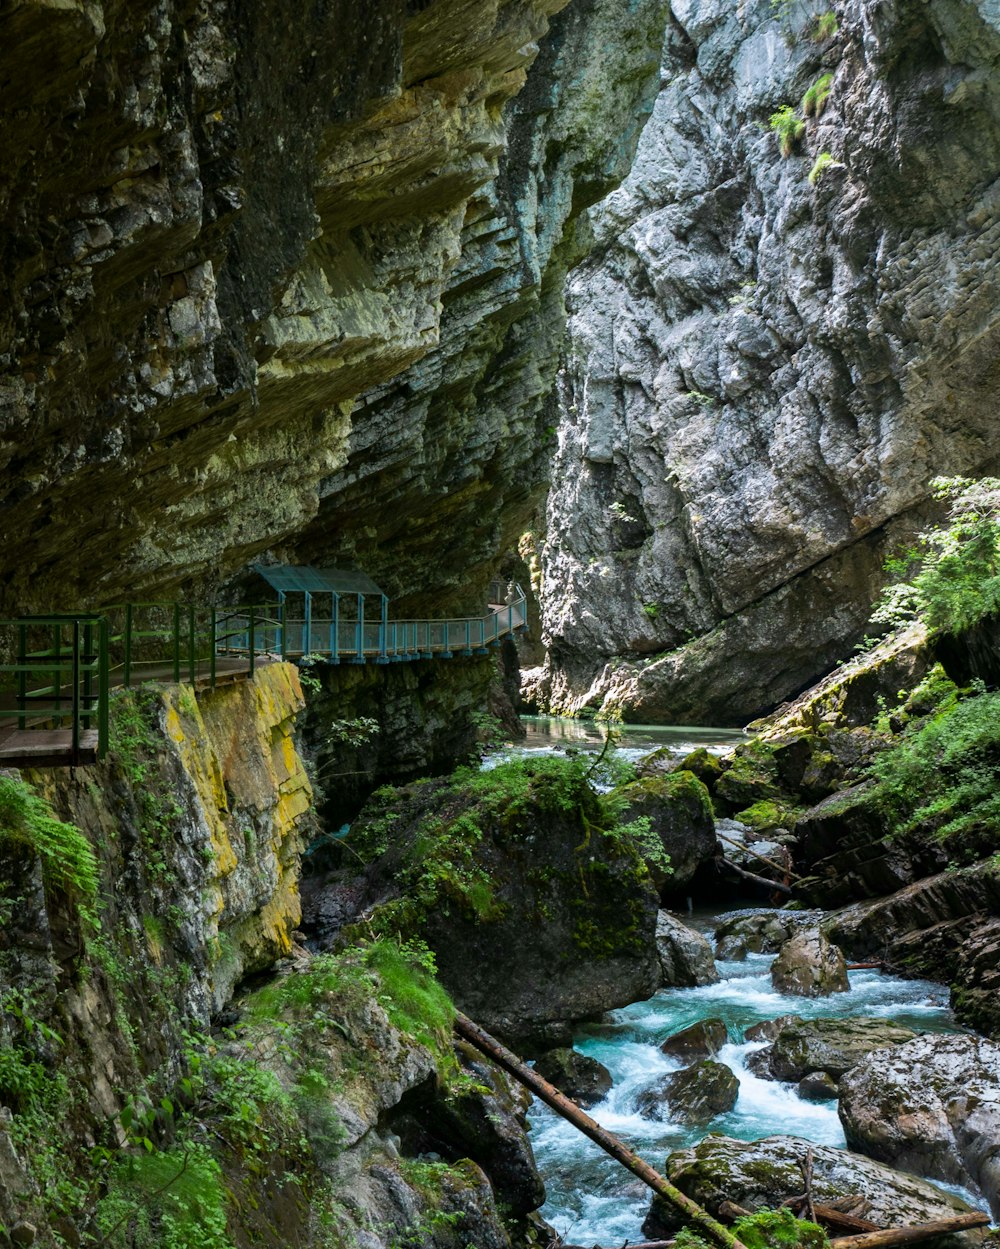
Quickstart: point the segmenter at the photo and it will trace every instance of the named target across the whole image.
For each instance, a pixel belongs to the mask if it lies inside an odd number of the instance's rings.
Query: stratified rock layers
[[[936,474],[976,474],[999,455],[996,362],[1000,345],[1000,123],[1000,31],[987,3],[845,0],[834,7],[838,32],[824,39],[816,19],[824,6],[685,0],[673,5],[659,98],[628,181],[590,214],[598,247],[570,277],[571,346],[563,381],[541,600],[549,653],[540,699],[559,711],[611,701],[639,720],[740,722],[798,691],[848,652],[864,628],[886,551],[921,523]],[[785,160],[768,118],[829,74],[829,96]]]
[[[362,5],[340,0],[305,8],[286,0],[25,3],[7,7],[1,19],[0,138],[9,157],[0,176],[0,261],[7,294],[0,309],[0,508],[5,536],[2,599],[8,612],[103,605],[125,596],[203,594],[265,549],[298,560],[356,561],[410,607],[474,604],[499,549],[517,535],[545,480],[541,409],[557,365],[563,328],[562,275],[583,254],[572,221],[625,175],[654,94],[665,0],[634,0],[626,23],[611,1],[524,0],[373,0]]]

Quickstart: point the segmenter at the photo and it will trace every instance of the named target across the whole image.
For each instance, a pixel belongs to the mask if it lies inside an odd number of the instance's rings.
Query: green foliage
[[[829,10],[816,17],[812,37],[815,42],[823,42],[832,38],[838,33],[839,28],[836,15],[833,10]]]
[[[805,123],[798,115],[792,105],[784,105],[770,116],[769,123],[770,127],[777,135],[782,156],[787,158],[791,155],[797,142],[805,132]]]
[[[996,849],[1000,824],[1000,692],[977,694],[961,701],[946,700],[941,711],[927,719],[910,725],[896,745],[877,756],[870,768],[876,783],[874,797],[889,819],[894,833],[907,833],[919,828],[931,828],[939,838],[950,841],[956,856],[976,857]]]
[[[801,109],[803,117],[819,117],[823,111],[830,93],[834,74],[828,72],[822,75],[813,82],[806,91],[801,102]]]
[[[627,823],[615,825],[609,834],[619,841],[630,841],[634,843],[644,861],[665,875],[671,874],[673,870],[669,854],[665,851],[661,838],[653,829],[650,817],[642,816]]]
[[[949,525],[919,534],[917,546],[887,563],[886,568],[897,579],[886,588],[873,614],[873,622],[894,627],[920,617],[932,632],[959,631],[970,627],[984,616],[1000,609],[1000,479],[938,478],[931,482],[934,496],[949,501]]]
[[[749,1249],[825,1249],[829,1242],[825,1231],[816,1223],[803,1219],[796,1218],[788,1207],[777,1210],[763,1210],[741,1217],[733,1226],[733,1234]]]
[[[123,1157],[112,1169],[107,1194],[100,1202],[96,1222],[105,1246],[116,1249],[232,1249],[226,1228],[226,1192],[220,1167],[204,1144],[192,1143],[167,1150]]]
[[[808,175],[808,180],[811,185],[815,185],[819,180],[827,169],[837,164],[830,152],[824,151],[818,155]]]
[[[660,606],[657,602],[648,602],[642,604],[642,610],[647,617],[654,621],[658,618]]]
[[[748,808],[737,813],[735,817],[738,821],[758,831],[766,831],[780,827],[788,827],[795,822],[796,813],[793,809],[771,800],[764,799],[757,802]]]
[[[81,915],[96,927],[100,927],[90,905],[96,897],[98,886],[98,871],[96,858],[90,844],[76,826],[57,819],[48,803],[23,780],[0,776],[0,840],[25,847],[39,856],[45,881],[64,892],[78,903]]]

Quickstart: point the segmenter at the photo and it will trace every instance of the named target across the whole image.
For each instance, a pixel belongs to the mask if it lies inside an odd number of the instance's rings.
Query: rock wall
[[[101,605],[125,598],[211,593],[262,550],[301,560],[355,561],[411,607],[474,606],[499,551],[516,537],[545,477],[543,400],[559,357],[564,267],[583,253],[572,223],[626,173],[653,95],[665,0],[629,0],[627,23],[612,0],[531,0],[374,0],[363,5],[337,0],[305,9],[289,0],[156,0],[23,1],[1,15],[0,136],[10,157],[0,175],[0,262],[8,295],[0,315],[0,506],[6,538],[1,597],[8,611]]]
[[[635,719],[739,723],[797,692],[848,652],[863,631],[885,554],[924,520],[930,477],[987,471],[1000,452],[995,415],[997,397],[1000,108],[1000,27],[994,7],[971,0],[843,0],[832,7],[834,31],[819,28],[824,4],[678,0],[672,7],[659,96],[628,181],[590,214],[597,248],[570,276],[571,346],[563,376],[541,600],[548,648],[547,669],[534,677],[543,702],[560,711],[617,702]],[[768,119],[784,104],[797,110],[803,132],[784,159]],[[804,120],[798,102],[828,75],[829,96]]]

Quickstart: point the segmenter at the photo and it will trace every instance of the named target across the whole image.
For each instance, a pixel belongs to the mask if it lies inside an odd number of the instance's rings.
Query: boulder
[[[839,1094],[836,1081],[828,1074],[822,1071],[809,1073],[799,1081],[797,1090],[799,1097],[805,1100],[818,1102],[837,1099]]]
[[[784,1015],[769,1020],[765,1020],[745,1029],[744,1037],[748,1041],[764,1040],[773,1041],[785,1025],[794,1022],[798,1023],[802,1022],[802,1017],[794,1015]]]
[[[725,1023],[720,1019],[706,1019],[668,1037],[660,1046],[662,1052],[670,1056],[682,1058],[704,1057],[714,1057],[728,1041],[728,1033]]]
[[[534,1069],[540,1076],[556,1086],[560,1091],[583,1107],[591,1107],[603,1099],[611,1089],[613,1081],[610,1072],[597,1060],[566,1047],[560,1047],[544,1053],[535,1060]]]
[[[812,997],[827,996],[834,993],[846,992],[850,989],[843,953],[820,932],[814,929],[795,935],[782,946],[771,968],[771,981],[776,991],[797,996]]]
[[[702,934],[684,924],[675,915],[661,909],[657,916],[655,938],[662,971],[662,985],[672,987],[694,987],[718,982],[719,976],[716,969],[711,945]]]
[[[709,1123],[716,1115],[732,1109],[738,1097],[740,1081],[727,1066],[709,1059],[705,1059],[664,1078],[653,1088],[642,1092],[635,1101],[638,1114],[656,1120],[667,1118],[687,1125],[703,1125]]]
[[[786,1021],[778,1028],[770,1046],[751,1056],[751,1067],[756,1074],[782,1081],[799,1081],[810,1073],[823,1072],[836,1081],[874,1050],[906,1044],[917,1036],[912,1030],[892,1024],[883,1019],[863,1017],[859,1018],[806,1020],[786,1016]]]
[[[995,1218],[1000,1216],[1000,1043],[969,1035],[925,1034],[901,1046],[878,1050],[866,1057],[841,1079],[840,1116],[849,1145],[875,1158],[947,1181],[978,1188],[990,1203]]]
[[[716,945],[716,958],[740,962],[749,953],[775,953],[793,936],[816,923],[818,913],[762,909],[748,912],[735,912],[721,917],[715,931]]]
[[[711,800],[705,785],[686,769],[648,775],[618,788],[614,795],[626,803],[620,818],[623,823],[648,817],[651,833],[658,841],[664,856],[669,857],[669,871],[665,870],[661,855],[645,856],[656,888],[673,892],[684,888],[691,880],[699,866],[714,859],[716,848],[714,817]]]
[[[672,1153],[666,1161],[665,1176],[679,1189],[719,1218],[721,1202],[728,1200],[754,1211],[779,1207],[783,1201],[802,1192],[801,1166],[811,1142],[791,1136],[775,1136],[750,1143],[712,1134],[693,1148]],[[884,1227],[943,1219],[972,1209],[966,1202],[937,1188],[933,1183],[902,1173],[862,1155],[829,1146],[813,1146],[813,1192],[816,1200],[826,1201],[858,1193],[865,1201],[856,1213]],[[658,1199],[654,1199],[642,1232],[651,1237],[670,1236],[680,1227],[672,1210]],[[942,1239],[938,1245],[973,1246],[982,1238],[980,1232]]]

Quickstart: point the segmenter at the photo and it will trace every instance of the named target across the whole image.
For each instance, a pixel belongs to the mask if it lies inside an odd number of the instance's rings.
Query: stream
[[[750,1141],[777,1134],[798,1135],[818,1145],[846,1146],[835,1101],[811,1102],[799,1098],[794,1085],[759,1078],[746,1068],[746,1057],[768,1043],[743,1039],[747,1027],[788,1013],[807,1018],[879,1017],[921,1031],[959,1031],[948,1006],[948,989],[933,982],[903,979],[869,969],[849,972],[851,991],[816,1000],[777,993],[768,974],[775,955],[751,954],[743,961],[717,961],[720,983],[696,988],[664,988],[651,998],[608,1013],[601,1022],[586,1026],[574,1038],[575,1049],[605,1064],[615,1081],[609,1095],[587,1112],[660,1170],[670,1152],[696,1144],[711,1131]],[[548,1196],[540,1214],[570,1243],[611,1245],[642,1239],[640,1229],[651,1199],[648,1188],[537,1099],[530,1110],[532,1144]],[[663,1054],[658,1045],[669,1036],[708,1017],[724,1020],[730,1040],[716,1058],[730,1067],[741,1083],[735,1108],[696,1129],[644,1118],[635,1112],[636,1096],[687,1063]],[[550,717],[523,717],[528,737],[507,745],[483,762],[486,768],[513,757],[600,749],[604,736],[598,724]],[[664,745],[680,758],[698,745],[722,754],[747,736],[730,729],[626,725],[616,752],[632,761]],[[684,920],[710,938],[722,914],[697,910]],[[976,1205],[982,1204],[965,1190],[941,1184]],[[757,912],[765,908],[754,902],[747,907]]]

